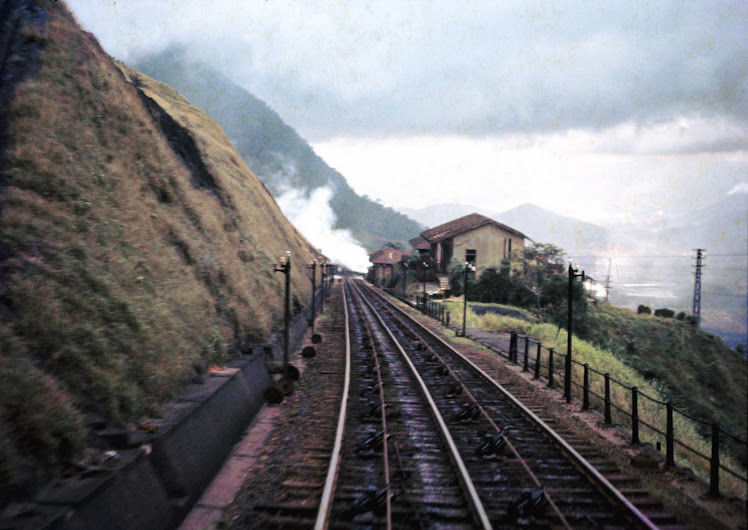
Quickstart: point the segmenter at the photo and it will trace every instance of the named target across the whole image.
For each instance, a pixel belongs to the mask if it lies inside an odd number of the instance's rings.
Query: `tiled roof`
[[[527,238],[524,234],[514,229],[485,216],[475,213],[468,215],[427,230],[421,233],[419,237],[430,243],[437,242],[466,232],[487,224],[493,224],[506,231],[523,238]],[[411,243],[413,246],[413,239]]]
[[[412,247],[418,250],[430,250],[431,247],[429,242],[420,235],[408,241]]]
[[[392,265],[400,262],[402,258],[410,254],[410,251],[401,249],[386,248],[375,252],[370,257],[370,262],[374,264],[387,264]]]

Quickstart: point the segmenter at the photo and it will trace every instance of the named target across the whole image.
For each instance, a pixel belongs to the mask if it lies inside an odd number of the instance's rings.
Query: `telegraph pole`
[[[290,251],[286,251],[285,259],[281,258],[281,264],[274,267],[274,271],[283,273],[285,277],[284,318],[284,345],[283,368],[283,378],[288,379],[289,338],[290,320],[290,291],[291,269],[291,255]]]
[[[604,302],[607,303],[609,299],[609,295],[611,287],[610,286],[611,275],[612,259],[609,258],[609,264],[608,271],[606,279],[605,288],[606,290],[605,295]]]
[[[696,319],[696,324],[697,330],[700,326],[701,295],[701,279],[703,264],[703,254],[706,249],[695,249],[696,253],[695,278],[692,312],[693,317]]]
[[[567,354],[565,360],[564,398],[565,396],[567,403],[571,403],[572,356],[572,333],[573,311],[573,287],[575,278],[581,278],[583,283],[585,277],[584,270],[580,275],[570,262],[568,269],[568,301],[567,324]]]
[[[316,308],[315,300],[316,298],[316,275],[317,261],[315,258],[308,266],[312,273],[312,288],[311,311],[311,329],[313,335],[314,333],[315,326]]]

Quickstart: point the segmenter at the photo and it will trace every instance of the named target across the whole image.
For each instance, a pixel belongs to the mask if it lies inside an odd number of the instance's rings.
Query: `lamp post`
[[[321,299],[321,308],[320,312],[323,313],[324,311],[325,288],[326,269],[327,267],[326,261],[323,260],[321,264],[320,270],[321,274],[322,294]]]
[[[584,281],[584,271],[578,275],[578,268],[574,268],[570,262],[568,269],[568,301],[567,324],[567,353],[565,361],[564,395],[567,403],[571,403],[571,387],[572,365],[572,330],[573,308],[573,290],[574,280],[579,277]]]
[[[476,268],[471,262],[465,261],[464,274],[463,297],[464,295],[463,317],[462,334],[463,338],[466,334],[466,321],[467,299],[467,290],[468,274],[470,271],[475,272]]]
[[[282,272],[285,276],[285,298],[284,321],[284,347],[283,370],[284,378],[288,378],[289,337],[290,319],[290,295],[291,261],[291,256],[290,251],[286,251],[285,259],[281,258],[281,264],[274,267],[274,272]]]
[[[427,295],[426,290],[426,279],[428,272],[429,263],[425,261],[423,263],[422,261],[423,269],[423,279],[422,277],[423,285],[423,293],[424,303],[425,305]]]
[[[317,260],[315,259],[307,266],[312,272],[312,288],[311,311],[311,331],[314,335],[315,327],[316,305],[315,301],[316,297],[316,276]]]

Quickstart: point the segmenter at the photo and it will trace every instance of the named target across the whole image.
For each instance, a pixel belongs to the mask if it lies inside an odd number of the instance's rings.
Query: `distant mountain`
[[[400,208],[400,211],[409,217],[428,227],[434,227],[454,219],[473,213],[478,213],[493,218],[496,212],[479,208],[473,206],[454,203],[446,203],[442,204],[432,205],[418,209],[406,208]]]
[[[403,213],[427,226],[432,227],[473,212],[487,216],[522,232],[533,241],[540,243],[551,243],[561,248],[571,257],[581,254],[608,252],[611,242],[611,234],[607,229],[600,226],[557,214],[532,204],[527,203],[499,213],[467,205],[455,204],[439,204],[420,209],[402,209]]]
[[[686,248],[705,248],[708,253],[721,254],[728,253],[732,254],[736,253],[745,254],[748,234],[748,195],[744,193],[728,196],[713,204],[675,217],[667,221],[661,232],[662,243],[672,246]]]
[[[519,230],[534,241],[542,243],[552,243],[564,249],[570,257],[581,254],[597,253],[607,251],[611,243],[611,234],[607,229],[597,225],[555,213],[532,204],[526,203],[493,216],[496,220]]]
[[[370,252],[380,248],[388,241],[405,243],[424,228],[406,216],[367,198],[357,195],[341,174],[329,166],[293,128],[283,122],[279,115],[260,100],[207,65],[190,61],[181,48],[170,48],[161,53],[144,57],[133,66],[153,78],[168,84],[215,120],[229,137],[246,163],[276,198],[290,190],[297,190],[306,195],[317,188],[328,187],[331,191],[330,205],[336,217],[336,224],[332,228],[350,230],[353,236]]]

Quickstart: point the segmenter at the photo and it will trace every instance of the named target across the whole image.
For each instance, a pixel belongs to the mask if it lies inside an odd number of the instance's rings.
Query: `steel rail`
[[[426,333],[440,343],[472,368],[516,406],[525,416],[531,420],[559,446],[569,456],[570,460],[593,484],[597,486],[598,490],[612,502],[624,508],[634,519],[638,527],[654,530],[659,528],[653,523],[580,454],[540,418],[526,407],[499,383],[469,359],[440,337],[427,328],[423,324],[412,318],[401,309],[393,304],[382,295],[376,292],[379,298],[385,301],[388,305],[404,315],[417,325]]]
[[[390,476],[388,441],[389,436],[388,433],[386,417],[386,402],[384,394],[384,387],[382,379],[378,352],[375,345],[374,335],[366,319],[362,318],[363,324],[370,338],[372,351],[376,369],[380,403],[381,421],[383,432],[383,455],[384,478],[386,490],[386,526],[387,530],[392,530],[392,498]],[[360,301],[353,300],[360,308]]]
[[[460,479],[470,502],[475,517],[482,528],[487,529],[493,528],[473,481],[444,420],[424,381],[409,357],[402,347],[399,342],[370,302],[361,294],[362,299],[371,309],[373,314],[392,341],[402,358],[409,367],[413,376],[418,384],[424,397],[428,403],[434,418],[438,425],[443,438],[450,451],[450,455],[458,470]],[[360,292],[360,289],[356,285],[356,289]]]
[[[340,410],[335,439],[329,466],[314,526],[315,530],[323,530],[328,527],[332,501],[339,469],[343,437],[344,435],[351,376],[351,353],[350,326],[345,285],[343,283],[343,303],[345,322],[346,349],[345,354],[345,370],[344,385],[341,399]]]
[[[449,375],[461,386],[463,394],[476,405],[479,411],[487,422],[488,422],[497,434],[501,434],[502,430],[491,417],[459,376],[440,355],[427,345],[426,345],[430,352],[446,369]],[[536,487],[542,487],[542,484],[525,460],[508,437],[502,433],[505,442],[517,461],[522,467],[533,482]],[[548,490],[544,490],[543,495],[551,508],[563,526],[568,529],[572,528],[559,508],[551,496]],[[413,331],[411,326],[399,316],[391,313],[393,317],[401,323],[408,330]]]

